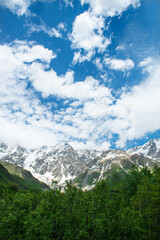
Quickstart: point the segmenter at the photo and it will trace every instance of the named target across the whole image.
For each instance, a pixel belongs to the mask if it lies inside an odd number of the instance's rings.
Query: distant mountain
[[[18,166],[14,164],[8,162],[4,162],[0,161],[0,183],[10,187],[15,187],[23,189],[38,190],[47,190],[50,188],[46,184],[41,182],[37,179],[33,177],[31,173],[29,171],[25,170]]]
[[[132,154],[139,154],[146,157],[157,160],[158,161],[160,161],[160,139],[154,139],[152,140],[151,140],[147,142],[143,145],[142,146],[138,146],[128,150],[127,153]]]
[[[3,143],[0,146],[0,160],[4,162],[10,162],[30,171],[33,175],[35,177],[49,185],[51,185],[52,181],[57,181],[57,186],[64,186],[66,180],[71,180],[75,185],[80,186],[84,188],[91,188],[100,180],[108,176],[108,177],[112,175],[115,171],[121,174],[125,174],[132,168],[133,164],[140,168],[144,166],[152,167],[156,164],[160,164],[160,139],[156,139],[150,141],[142,146],[131,149],[127,151],[115,150],[110,149],[101,151],[93,150],[75,150],[68,144],[59,144],[55,146],[50,147],[44,146],[38,149],[34,149],[28,150],[18,145],[11,147]]]

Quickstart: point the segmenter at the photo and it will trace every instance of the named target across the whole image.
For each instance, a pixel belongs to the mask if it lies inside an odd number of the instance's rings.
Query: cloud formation
[[[134,8],[139,6],[140,2],[140,0],[105,0],[81,0],[81,4],[83,5],[85,4],[89,4],[90,6],[89,12],[90,10],[93,14],[101,16],[106,16],[106,17],[110,16],[113,17],[114,15],[118,15],[122,13],[124,11],[130,6],[134,7]]]
[[[98,103],[102,103],[103,109],[99,117],[104,116],[106,111],[107,105],[111,103],[113,98],[109,89],[100,84],[97,80],[91,77],[87,77],[84,82],[74,82],[73,72],[69,71],[63,76],[58,76],[54,70],[49,68],[49,62],[57,56],[50,50],[30,42],[17,41],[9,45],[5,44],[0,46],[0,65],[1,83],[0,96],[1,112],[0,116],[1,140],[9,142],[19,142],[23,145],[31,147],[38,146],[45,144],[49,145],[67,141],[70,142],[76,139],[77,142],[82,142],[87,147],[88,142],[90,142],[89,146],[95,146],[96,144],[97,135],[95,132],[97,123],[91,120],[97,118],[88,110],[89,104],[97,106],[98,108]],[[44,98],[51,96],[56,96],[57,98],[68,99],[71,104],[70,106],[68,105],[64,108],[58,109],[56,104],[53,102],[47,105],[43,105],[37,96],[35,90],[40,92]],[[30,81],[34,89],[28,87],[28,82]],[[78,109],[76,104],[77,100],[80,102]],[[105,107],[101,99],[107,103]],[[15,134],[17,130],[21,134]],[[34,144],[30,139],[34,139]],[[96,147],[101,147],[101,143]]]
[[[0,123],[1,141],[11,142],[20,142],[23,146],[34,147],[45,145],[52,145],[63,142],[68,142],[77,148],[97,148],[101,149],[110,147],[114,133],[120,137],[117,143],[117,147],[124,147],[127,140],[131,140],[141,138],[147,133],[157,131],[160,127],[160,114],[158,110],[160,99],[160,85],[159,81],[160,75],[160,59],[144,59],[139,65],[144,76],[144,80],[140,84],[133,87],[120,95],[118,99],[113,98],[112,90],[99,83],[99,81],[90,76],[86,77],[83,81],[79,82],[74,79],[74,72],[69,70],[64,75],[58,76],[56,72],[49,66],[51,62],[56,56],[52,51],[32,42],[21,41],[17,41],[9,45],[5,44],[0,46],[0,75],[1,73],[0,104],[1,108],[0,115]],[[63,102],[60,107],[54,101],[55,97]],[[41,93],[43,98],[38,97],[37,92]],[[53,100],[47,103],[48,96]],[[46,101],[45,106],[42,102],[42,98]]]
[[[28,28],[28,35],[31,35],[33,33],[38,33],[43,32],[47,34],[50,37],[62,38],[63,33],[66,31],[67,31],[65,23],[61,22],[55,27],[51,27],[47,26],[40,16],[39,16],[36,14],[32,13],[28,13],[25,26],[29,27]],[[35,22],[39,22],[40,23],[35,23]]]
[[[31,23],[30,25],[26,25],[30,28],[29,29],[28,33],[30,34],[34,32],[38,32],[37,33],[42,31],[47,34],[51,37],[63,38],[62,37],[62,35],[59,30],[53,27],[51,28],[48,27],[44,24],[39,25],[37,24]]]
[[[107,58],[104,60],[104,64],[109,66],[110,69],[122,71],[124,72],[132,69],[133,67],[134,69],[134,62],[130,59],[123,60],[121,59]]]
[[[31,0],[0,0],[0,5],[1,5],[8,8],[9,9],[14,13],[15,13],[20,16],[21,15],[25,14],[27,11],[27,10],[31,3]]]
[[[96,49],[98,49],[98,52],[104,52],[110,43],[110,40],[103,35],[103,31],[105,27],[104,19],[102,17],[98,17],[88,12],[85,12],[77,16],[73,24],[73,30],[70,39],[72,42],[72,48],[77,49],[82,49],[87,52],[90,52],[93,56],[95,48]]]
[[[46,0],[4,0],[0,0],[0,5],[7,8],[11,11],[19,16],[21,16],[27,13],[28,11],[29,6],[36,1],[46,2]],[[72,0],[64,0],[64,1],[66,5],[71,5],[69,6],[73,7]],[[57,1],[55,0],[47,0],[48,2]]]
[[[91,60],[96,51],[102,53],[106,51],[109,44],[111,44],[111,37],[106,37],[104,34],[104,30],[107,30],[106,23],[106,17],[112,17],[116,15],[120,15],[124,11],[130,6],[137,8],[140,4],[140,0],[112,0],[114,1],[106,0],[81,0],[81,5],[89,4],[89,9],[81,14],[77,16],[73,24],[72,31],[71,36],[70,34],[70,39],[72,43],[72,48],[80,51],[74,53],[73,63],[82,62],[87,60],[87,61]]]
[[[136,139],[143,137],[148,133],[152,133],[160,128],[160,114],[158,110],[160,101],[160,80],[159,82],[160,76],[160,60],[158,59],[153,61],[149,63],[148,58],[139,64],[141,67],[145,67],[141,70],[147,74],[147,75],[144,81],[138,85],[133,87],[130,91],[121,95],[120,99],[118,99],[116,105],[111,108],[112,115],[116,118],[113,122],[114,126],[113,132],[115,131],[119,136],[119,140],[117,143],[117,147],[124,147],[127,140],[131,140]]]

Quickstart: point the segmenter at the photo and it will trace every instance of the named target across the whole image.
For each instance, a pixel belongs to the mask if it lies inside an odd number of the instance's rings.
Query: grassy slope
[[[45,184],[39,181],[35,178],[34,178],[30,172],[14,164],[12,164],[8,162],[4,162],[0,161],[0,182],[6,184],[6,185],[17,184],[19,188],[26,189],[33,189],[42,190],[49,189],[49,187]]]

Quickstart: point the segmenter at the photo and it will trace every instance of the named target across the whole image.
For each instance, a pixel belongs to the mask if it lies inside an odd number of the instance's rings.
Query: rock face
[[[127,153],[132,154],[139,154],[146,157],[154,159],[158,161],[160,161],[160,139],[155,139],[148,141],[148,142],[141,146],[138,146],[134,148],[128,150]]]
[[[72,180],[75,184],[84,188],[92,188],[96,182],[102,179],[107,176],[110,176],[114,171],[118,171],[121,174],[127,173],[129,169],[131,169],[134,164],[139,167],[147,166],[149,167],[153,167],[155,163],[160,164],[160,139],[150,140],[150,141],[142,146],[137,147],[133,149],[128,150],[127,152],[119,150],[114,150],[110,149],[102,151],[92,150],[75,150],[68,144],[61,144],[54,146],[50,147],[44,146],[38,149],[34,149],[28,150],[18,145],[10,147],[3,143],[0,146],[0,161],[7,161],[15,164],[25,169],[30,171],[33,175],[35,177],[51,186],[52,181],[57,181],[57,186],[64,186],[66,180]]]

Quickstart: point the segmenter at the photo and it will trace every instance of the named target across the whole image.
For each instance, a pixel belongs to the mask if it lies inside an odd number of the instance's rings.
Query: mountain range
[[[126,174],[135,164],[138,168],[142,168],[144,166],[151,168],[156,164],[160,167],[160,139],[153,139],[144,144],[144,145],[133,148],[126,151],[122,150],[109,149],[101,151],[95,150],[74,150],[71,145],[67,144],[59,144],[55,146],[48,147],[46,146],[36,149],[29,149],[24,148],[17,144],[11,147],[4,143],[0,143],[0,161],[5,162],[9,162],[14,164],[31,172],[34,177],[44,182],[50,186],[56,182],[56,185],[61,187],[65,186],[66,181],[72,181],[75,185],[88,189],[92,188],[98,181],[106,177],[110,177],[115,172],[122,174]]]

